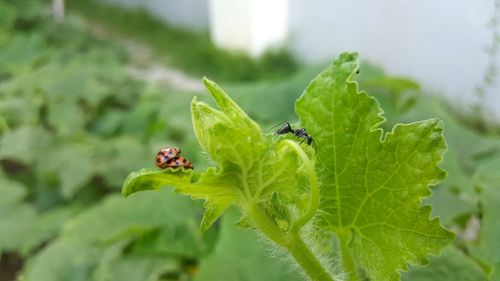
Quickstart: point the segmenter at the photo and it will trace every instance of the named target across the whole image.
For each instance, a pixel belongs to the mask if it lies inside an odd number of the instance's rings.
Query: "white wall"
[[[472,1],[438,0],[405,1],[385,0],[354,0],[350,1],[312,0],[308,1],[290,0],[290,14],[291,48],[303,59],[310,62],[318,62],[331,59],[342,51],[359,51],[361,58],[383,66],[389,74],[409,76],[422,83],[426,89],[442,94],[460,105],[475,100],[474,92],[477,85],[482,81],[488,61],[487,47],[492,45],[492,31],[489,27],[488,22],[494,15],[494,0]],[[493,89],[489,89],[486,97],[489,108],[495,111],[500,121],[500,89],[498,85]]]
[[[274,0],[270,1],[266,0],[209,0],[210,31],[212,40],[217,46],[225,48],[244,51],[252,56],[256,57],[262,54],[270,47],[278,47],[283,43],[287,36],[288,30],[288,0]]]
[[[416,1],[376,0],[267,0],[105,0],[130,6],[141,5],[154,14],[168,22],[196,29],[208,29],[210,11],[213,15],[211,22],[212,37],[221,45],[243,49],[252,54],[260,53],[266,44],[274,41],[266,35],[281,36],[288,28],[290,49],[305,61],[311,63],[329,61],[343,51],[359,51],[361,59],[370,61],[384,67],[389,74],[407,76],[421,82],[425,89],[443,95],[457,104],[467,108],[476,98],[475,93],[485,74],[488,62],[488,54],[485,50],[493,44],[493,35],[489,23],[494,14],[494,0],[469,1],[463,0],[426,0]],[[497,85],[487,90],[486,105],[500,118],[500,75],[496,74]],[[276,6],[278,11],[288,5],[288,11],[284,13],[271,11],[264,8]],[[208,1],[220,4],[218,9],[208,8]],[[500,57],[496,56],[496,65],[499,65]],[[236,14],[238,10],[247,14]],[[500,28],[500,15],[497,15]],[[277,6],[276,3],[288,1]]]

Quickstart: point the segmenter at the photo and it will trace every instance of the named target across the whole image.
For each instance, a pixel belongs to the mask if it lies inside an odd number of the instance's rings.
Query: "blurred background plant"
[[[185,156],[201,169],[211,163],[202,153],[191,128],[190,101],[195,94],[203,100],[206,93],[200,88],[202,75],[215,79],[265,130],[281,120],[294,121],[294,102],[324,65],[302,65],[286,50],[271,51],[257,59],[215,47],[206,35],[170,26],[139,10],[130,10],[88,1],[66,1],[67,14],[63,23],[54,22],[48,1],[4,0],[0,5],[0,280],[196,280],[301,280],[285,259],[273,259],[254,233],[233,227],[236,217],[228,213],[212,231],[202,236],[198,231],[202,204],[174,194],[167,188],[160,192],[144,192],[125,199],[118,193],[122,183],[129,172],[153,165],[155,153],[164,143],[180,146]],[[411,267],[402,280],[500,280],[500,223],[497,218],[500,208],[500,139],[498,125],[482,126],[461,114],[437,97],[429,95],[416,81],[388,75],[379,67],[365,63],[359,76],[360,87],[376,97],[385,111],[386,129],[398,122],[408,122],[434,117],[441,118],[445,123],[445,133],[449,148],[442,165],[448,172],[448,179],[434,189],[434,195],[424,203],[433,205],[433,213],[458,234],[454,245],[424,267]]]

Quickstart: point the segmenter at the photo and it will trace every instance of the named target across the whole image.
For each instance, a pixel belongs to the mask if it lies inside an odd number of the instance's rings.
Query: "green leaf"
[[[24,198],[27,194],[26,189],[23,185],[17,182],[0,178],[0,194],[2,195],[0,201],[0,234],[0,252],[3,250],[17,250],[22,254],[26,254],[54,236],[61,230],[63,222],[70,216],[72,210],[65,208],[58,208],[42,213],[38,213],[36,209],[31,205],[24,202]]]
[[[29,260],[21,275],[20,279],[26,281],[64,281],[68,280],[83,281],[90,280],[89,276],[96,260],[101,256],[101,252],[99,248],[94,245],[90,245],[73,241],[63,240],[57,240],[33,258]]]
[[[452,247],[443,251],[442,255],[438,257],[431,257],[429,265],[423,266],[413,266],[408,273],[404,273],[402,276],[402,281],[426,281],[430,280],[451,281],[469,281],[473,280],[477,281],[488,280],[485,274],[482,270],[476,263],[454,247]]]
[[[148,169],[143,169],[142,171],[136,172],[131,173],[126,179],[123,184],[122,191],[122,196],[128,196],[136,192],[148,190],[156,190],[162,187],[176,184],[179,185],[186,185],[190,184],[190,180],[192,175],[192,170],[178,170],[170,169],[153,171]]]
[[[64,223],[73,216],[75,212],[73,208],[69,207],[58,207],[40,214],[35,218],[36,220],[27,231],[24,239],[16,238],[21,243],[18,250],[23,254],[27,254],[38,248],[46,242],[56,237],[62,231]]]
[[[494,157],[496,158],[489,159],[481,164],[476,171],[473,177],[473,179],[476,185],[492,190],[496,190],[500,189],[500,173],[499,175],[500,167],[500,157]]]
[[[53,103],[49,105],[48,116],[48,121],[57,131],[59,135],[66,136],[71,136],[81,132],[84,128],[86,117],[82,108],[77,104],[73,102],[65,101],[66,102]]]
[[[193,123],[196,135],[203,148],[212,158],[223,166],[233,164],[240,165],[247,171],[256,161],[255,156],[261,154],[263,150],[267,149],[269,145],[265,140],[257,124],[252,120],[213,82],[205,79],[204,83],[220,110],[217,110],[202,102],[198,102],[195,97],[192,104],[192,111]]]
[[[258,125],[252,120],[213,82],[205,79],[205,84],[220,109],[215,109],[203,102],[198,102],[195,97],[192,103],[192,111],[193,123],[196,135],[203,148],[219,165],[217,169],[209,168],[195,181],[191,179],[192,173],[184,171],[166,171],[162,172],[144,171],[131,174],[124,184],[122,190],[123,194],[127,195],[140,190],[156,189],[168,185],[175,186],[177,192],[191,196],[195,199],[205,199],[205,211],[201,226],[202,231],[207,230],[220,215],[232,204],[246,204],[250,201],[256,201],[268,198],[275,192],[291,191],[289,196],[299,196],[301,191],[297,189],[297,175],[296,171],[298,167],[296,157],[290,149],[272,146],[272,140],[264,137]]]
[[[28,68],[42,55],[46,52],[46,47],[43,43],[43,37],[38,34],[34,34],[28,35],[20,34],[8,40],[10,41],[5,45],[1,46],[0,57],[0,69],[15,73],[20,73]]]
[[[27,194],[26,189],[22,184],[2,178],[0,178],[0,192],[1,196],[0,205],[0,252],[7,250],[15,250],[22,246],[24,240],[29,238],[32,234],[33,226],[36,222],[36,210],[31,206],[23,203],[24,198]]]
[[[210,169],[200,177],[200,180],[195,183],[191,184],[192,170],[183,170],[179,169],[175,170],[168,169],[163,171],[142,170],[129,175],[123,184],[122,193],[125,196],[140,191],[154,189],[158,189],[165,186],[175,186],[177,192],[189,195],[196,199],[202,198],[208,200],[205,204],[205,212],[201,226],[201,232],[206,231],[211,224],[221,215],[223,211],[238,199],[236,193],[234,192],[230,182],[226,182],[217,176],[214,169]]]
[[[483,155],[491,155],[491,152],[500,150],[500,143],[497,138],[487,137],[478,133],[477,131],[469,129],[461,123],[456,116],[449,112],[447,105],[437,98],[428,96],[421,96],[419,101],[411,111],[401,117],[402,119],[410,122],[424,118],[432,118],[436,117],[442,120],[446,125],[446,129],[444,132],[450,150],[456,151],[463,164],[467,162],[472,157],[477,157]]]
[[[1,136],[0,143],[0,159],[10,159],[19,161],[21,163],[31,164],[39,159],[37,158],[48,143],[50,138],[44,130],[38,127],[21,127],[8,131],[3,135]]]
[[[250,201],[269,199],[273,193],[278,192],[298,196],[302,193],[298,188],[296,171],[298,167],[296,157],[291,150],[273,145],[270,139],[264,137],[258,125],[239,107],[213,82],[205,78],[204,82],[208,90],[214,99],[219,109],[215,109],[203,102],[199,102],[194,98],[192,105],[193,124],[197,138],[204,149],[219,165],[217,170],[209,170],[201,176],[199,182],[208,187],[203,193],[193,194],[196,189],[191,190],[179,189],[180,193],[192,195],[196,198],[206,198],[206,211],[202,225],[202,230],[210,226],[221,213],[231,204],[246,204]]]
[[[63,233],[65,238],[73,238],[82,241],[92,241],[108,242],[128,234],[148,231],[160,227],[173,229],[179,225],[195,219],[199,210],[199,206],[194,202],[174,194],[171,190],[166,189],[156,192],[151,192],[138,194],[129,200],[116,196],[111,196],[105,199],[101,204],[89,209],[84,213],[68,222],[65,226],[65,232]],[[116,219],[115,214],[120,214],[120,219]],[[154,206],[154,212],[150,209]],[[91,228],[87,227],[92,224]]]
[[[64,198],[72,198],[84,185],[88,183],[95,172],[92,160],[91,148],[87,145],[75,142],[68,144],[60,144],[54,149],[47,150],[41,158],[44,164],[37,166],[39,174],[49,174],[58,175],[61,187],[61,193]]]
[[[174,271],[176,274],[184,270],[181,261],[203,256],[213,248],[212,243],[201,236],[198,230],[198,217],[202,207],[188,198],[174,194],[172,190],[164,189],[156,192],[144,192],[125,199],[120,196],[110,196],[93,207],[68,220],[59,238],[43,249],[32,258],[23,273],[24,280],[58,281],[71,280],[157,280],[161,273]]]
[[[16,18],[16,10],[10,4],[4,3],[0,3],[0,46],[4,44],[4,42],[8,40],[11,30]]]
[[[129,135],[122,136],[118,136],[99,143],[95,150],[95,155],[94,159],[95,165],[95,171],[98,171],[106,180],[109,185],[119,187],[123,182],[123,180],[131,170],[137,170],[143,168],[143,167],[154,166],[154,159],[149,156],[149,151],[140,140]],[[128,153],[123,153],[125,151]]]
[[[471,245],[470,247],[473,254],[492,267],[493,271],[492,275],[497,277],[491,280],[499,280],[500,274],[500,243],[497,241],[500,236],[500,225],[498,222],[498,215],[500,212],[500,183],[498,173],[500,166],[500,159],[496,158],[482,164],[478,169],[474,177],[478,185],[481,189],[479,197],[482,210],[482,215],[480,235],[479,245]]]
[[[31,97],[12,97],[6,98],[0,101],[0,114],[4,117],[7,124],[12,127],[24,124],[33,124],[38,122],[39,116],[39,111],[40,109],[39,102],[35,100]]]
[[[125,254],[127,243],[118,243],[105,250],[96,269],[92,280],[99,281],[109,281],[113,280],[120,281],[127,281],[146,280],[151,281],[162,280],[158,278],[164,272],[169,273],[171,272],[175,274],[182,270],[182,263],[174,258],[157,255],[143,255]]]
[[[473,201],[468,198],[455,193],[448,191],[450,190],[440,187],[433,191],[433,197],[426,198],[424,202],[429,204],[433,207],[432,214],[439,217],[441,221],[447,225],[452,225],[454,219],[460,216],[477,212],[477,197]]]
[[[12,181],[6,179],[4,173],[0,170],[0,194],[3,194],[0,198],[0,206],[2,207],[6,206],[6,207],[20,203],[24,198],[27,194],[25,186],[18,182]]]
[[[421,207],[421,199],[432,194],[428,186],[438,184],[446,175],[437,165],[447,147],[442,134],[443,123],[434,119],[408,124],[397,124],[390,133],[385,133],[378,127],[385,120],[375,99],[357,90],[357,85],[352,79],[358,68],[357,54],[344,53],[325,71],[313,80],[301,98],[297,101],[296,110],[302,124],[315,139],[318,159],[316,167],[321,183],[321,199],[318,225],[323,229],[337,234],[341,242],[344,265],[350,277],[355,280],[357,268],[363,269],[370,278],[376,280],[399,280],[399,271],[407,268],[407,263],[425,263],[427,254],[439,254],[441,249],[453,241],[454,235],[442,227],[437,218],[429,219],[431,207]]]

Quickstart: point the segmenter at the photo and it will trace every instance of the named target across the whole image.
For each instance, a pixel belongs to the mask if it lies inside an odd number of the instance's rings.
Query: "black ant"
[[[314,141],[313,137],[309,135],[305,129],[306,128],[299,128],[294,130],[291,126],[288,121],[284,121],[274,126],[273,128],[281,124],[284,124],[275,132],[278,134],[284,134],[291,133],[297,137],[299,138],[303,138],[303,140],[299,143],[301,144],[305,141],[307,141],[307,144],[310,145],[314,143]]]

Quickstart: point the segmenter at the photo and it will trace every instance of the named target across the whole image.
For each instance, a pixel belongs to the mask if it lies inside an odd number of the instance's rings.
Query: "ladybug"
[[[165,168],[172,168],[183,167],[186,169],[194,169],[194,167],[189,160],[181,156],[177,158],[175,158],[170,160],[166,163]]]
[[[172,146],[167,146],[167,147],[160,149],[161,150],[157,153],[156,160],[156,166],[163,169],[167,168],[167,164],[170,160],[175,159],[179,156],[181,151],[179,148]]]

